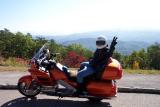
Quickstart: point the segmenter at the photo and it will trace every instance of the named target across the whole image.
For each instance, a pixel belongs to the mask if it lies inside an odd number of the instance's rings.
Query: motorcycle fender
[[[17,81],[20,82],[26,82],[29,86],[32,81],[32,76],[30,75],[26,75],[22,77]]]

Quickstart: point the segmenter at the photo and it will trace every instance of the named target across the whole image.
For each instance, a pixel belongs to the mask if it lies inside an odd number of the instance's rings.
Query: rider
[[[77,93],[82,94],[83,90],[84,92],[85,90],[84,78],[96,72],[100,72],[102,69],[104,65],[110,56],[107,42],[106,41],[105,37],[101,36],[97,38],[96,42],[96,46],[97,48],[92,59],[88,62],[84,62],[82,63],[80,68],[84,68],[80,70],[77,75],[77,86],[78,84],[77,90],[78,88]]]
[[[49,60],[51,56],[50,53],[49,49],[43,49],[42,53],[40,53],[39,60],[38,61],[39,65],[41,65],[45,66],[49,64]]]

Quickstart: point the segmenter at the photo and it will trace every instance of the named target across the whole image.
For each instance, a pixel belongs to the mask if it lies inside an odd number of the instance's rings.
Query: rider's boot
[[[79,95],[85,95],[87,91],[86,89],[86,85],[83,83],[77,83],[77,89],[76,94]]]

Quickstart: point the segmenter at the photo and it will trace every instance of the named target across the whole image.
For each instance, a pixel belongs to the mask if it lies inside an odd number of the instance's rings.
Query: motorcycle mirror
[[[52,52],[50,56],[51,58],[56,56],[55,55],[54,53],[53,53]]]
[[[61,53],[51,53],[51,57],[55,57]]]
[[[60,53],[55,53],[56,55],[60,55]]]

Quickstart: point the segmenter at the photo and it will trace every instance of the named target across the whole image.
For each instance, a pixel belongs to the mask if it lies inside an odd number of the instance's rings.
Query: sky
[[[25,33],[48,35],[58,34],[61,35],[68,34],[85,32],[103,30],[160,30],[160,16],[159,12],[160,8],[160,0],[0,0],[0,29],[6,28],[13,32],[19,31]]]

